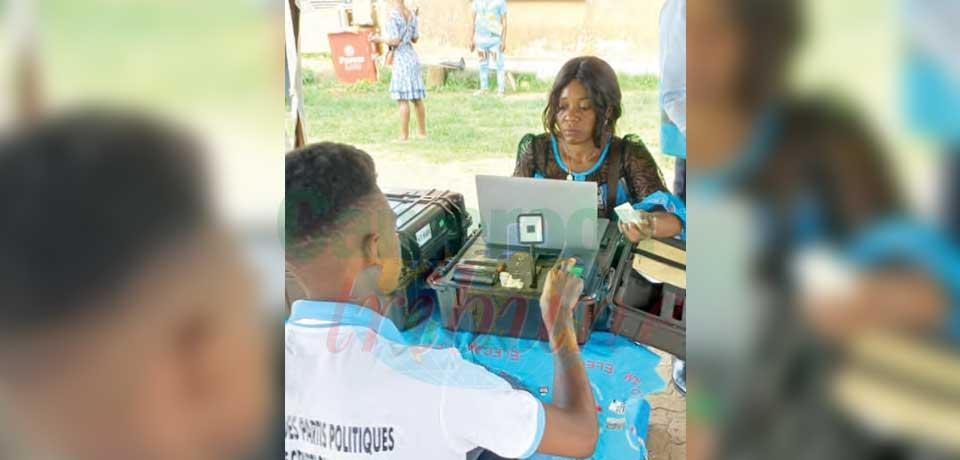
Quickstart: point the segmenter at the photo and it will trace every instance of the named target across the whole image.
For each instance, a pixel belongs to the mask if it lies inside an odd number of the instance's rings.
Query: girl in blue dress
[[[407,8],[402,0],[389,0],[390,10],[386,26],[386,37],[373,37],[374,41],[385,43],[394,49],[390,95],[393,100],[398,101],[401,117],[401,140],[407,140],[409,136],[410,112],[409,104],[412,100],[415,109],[418,125],[418,134],[421,138],[426,136],[425,111],[423,100],[426,96],[426,91],[421,72],[419,59],[413,46],[419,38],[418,19],[414,12]]]

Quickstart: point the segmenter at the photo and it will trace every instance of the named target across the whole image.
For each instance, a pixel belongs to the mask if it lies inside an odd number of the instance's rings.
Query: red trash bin
[[[329,42],[336,76],[343,83],[352,83],[362,80],[374,82],[378,79],[369,39],[369,32],[339,32],[328,34]]]

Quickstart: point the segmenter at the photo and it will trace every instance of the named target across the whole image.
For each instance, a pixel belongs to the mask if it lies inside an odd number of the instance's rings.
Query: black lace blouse
[[[614,137],[611,142],[610,151],[622,149],[626,143],[625,155],[620,155],[620,177],[616,205],[626,202],[638,203],[651,194],[658,191],[669,191],[666,187],[660,170],[651,154],[638,136],[630,134],[623,137]],[[550,134],[545,133],[540,135],[528,134],[521,139],[518,147],[517,160],[513,176],[518,177],[534,177],[564,180],[568,175],[555,160]],[[608,159],[594,172],[586,176],[585,180],[599,183],[598,209],[600,217],[611,217],[612,210],[606,210],[606,188],[608,173],[611,166]]]

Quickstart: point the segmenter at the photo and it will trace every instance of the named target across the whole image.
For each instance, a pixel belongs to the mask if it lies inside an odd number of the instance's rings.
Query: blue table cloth
[[[665,389],[665,382],[655,371],[661,357],[643,346],[609,333],[594,332],[587,343],[582,346],[581,352],[597,403],[599,439],[593,459],[644,459],[648,455],[645,444],[650,412],[646,396]],[[402,333],[409,344],[442,348],[457,348],[465,359],[483,366],[511,382],[515,387],[525,389],[548,404],[552,399],[553,357],[546,342],[463,332],[455,333],[442,328],[438,317],[434,316],[418,326]],[[555,459],[559,457],[535,454],[533,459]]]

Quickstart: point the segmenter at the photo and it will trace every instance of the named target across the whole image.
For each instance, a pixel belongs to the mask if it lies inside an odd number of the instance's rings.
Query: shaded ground
[[[475,184],[475,175],[512,175],[515,163],[515,154],[511,153],[508,158],[495,158],[437,163],[428,157],[418,157],[414,154],[398,153],[388,153],[371,149],[370,147],[360,143],[359,147],[367,150],[374,158],[378,174],[378,182],[383,189],[397,188],[432,189],[456,191],[463,194],[468,208],[474,213],[478,208]],[[672,185],[673,173],[672,169],[664,172],[664,178],[668,186]],[[417,141],[410,141],[414,148]]]
[[[667,382],[667,388],[661,392],[648,396],[647,399],[651,406],[650,423],[647,438],[647,444],[650,460],[682,460],[686,458],[686,399],[671,382],[672,364],[672,356],[657,349],[650,348],[661,357],[661,361],[657,368],[657,374]]]

